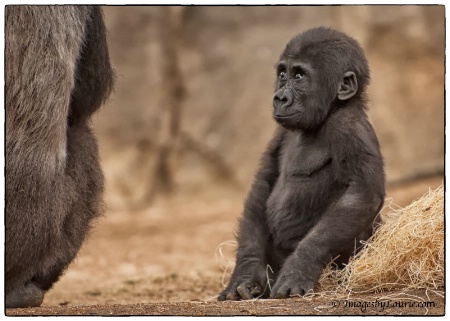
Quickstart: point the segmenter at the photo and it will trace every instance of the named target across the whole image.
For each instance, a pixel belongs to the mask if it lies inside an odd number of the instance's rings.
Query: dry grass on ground
[[[320,281],[319,292],[331,293],[335,295],[356,296],[362,293],[379,293],[394,290],[410,291],[417,289],[424,289],[443,296],[444,280],[444,189],[441,185],[439,188],[430,191],[419,199],[404,208],[391,208],[390,212],[383,216],[383,222],[372,238],[365,243],[364,247],[349,263],[344,270],[337,271],[328,266]]]

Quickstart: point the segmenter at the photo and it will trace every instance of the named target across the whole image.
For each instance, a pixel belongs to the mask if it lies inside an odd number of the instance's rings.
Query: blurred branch
[[[244,188],[241,182],[236,178],[235,173],[232,167],[227,164],[218,152],[212,149],[205,143],[196,139],[186,132],[182,131],[179,137],[178,144],[180,151],[185,152],[190,152],[194,153],[199,156],[205,161],[214,177],[215,177],[223,182],[231,184],[235,188]]]
[[[180,37],[182,29],[182,14],[183,7],[177,6],[165,6],[161,8],[162,12],[160,23],[161,36],[160,41],[162,54],[161,65],[161,71],[165,90],[162,92],[160,106],[162,113],[162,134],[160,143],[157,150],[157,160],[154,170],[153,181],[147,193],[144,197],[144,202],[153,198],[157,193],[170,194],[173,190],[174,185],[173,172],[170,167],[170,160],[175,151],[175,142],[180,133],[181,113],[182,105],[185,94],[185,90],[183,82],[182,74],[179,67]]]

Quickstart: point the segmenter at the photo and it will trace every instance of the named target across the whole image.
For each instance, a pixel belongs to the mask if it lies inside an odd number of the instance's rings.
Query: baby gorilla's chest
[[[327,166],[332,162],[328,148],[324,142],[319,139],[316,143],[312,142],[303,143],[288,142],[288,143],[283,150],[280,161],[280,177],[288,182],[292,180],[295,181],[300,180],[306,182],[311,182],[309,181],[317,182],[317,178],[314,177],[325,171]]]
[[[334,192],[336,188],[333,183],[331,168],[332,161],[329,151],[325,142],[319,139],[307,141],[299,139],[290,139],[283,147],[280,157],[280,174],[267,202],[267,214],[269,226],[276,246],[281,247],[286,250],[291,250],[306,234],[315,224],[332,201]]]

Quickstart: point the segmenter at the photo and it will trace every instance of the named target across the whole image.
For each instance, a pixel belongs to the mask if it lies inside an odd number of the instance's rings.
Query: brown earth
[[[255,300],[248,302],[217,302],[216,297],[226,281],[228,274],[222,271],[228,265],[228,270],[233,266],[234,232],[237,220],[242,210],[243,196],[239,193],[234,194],[223,192],[219,198],[216,193],[201,198],[160,200],[147,209],[129,213],[109,211],[97,225],[90,238],[64,276],[47,295],[41,308],[7,309],[6,315],[223,315],[303,315],[378,314],[441,315],[445,313],[444,299],[431,292],[417,291],[408,295],[398,292],[358,296],[347,302],[332,297],[294,298],[283,300]],[[388,192],[394,203],[403,206],[427,192],[428,188],[434,188],[442,184],[441,176],[391,187]],[[377,302],[388,295],[390,307],[383,307]],[[423,301],[427,301],[434,306],[423,307]],[[363,304],[371,305],[363,310]]]
[[[423,291],[418,291],[412,294],[412,299],[403,293],[397,295],[402,299],[378,299],[371,296],[359,296],[358,299],[340,300],[317,298],[310,299],[298,298],[293,298],[282,300],[259,300],[231,302],[202,301],[180,302],[166,302],[130,304],[94,305],[64,306],[46,306],[39,308],[8,310],[8,315],[100,315],[104,316],[113,315],[162,315],[203,316],[266,315],[445,315],[444,302],[442,297],[434,295],[427,296]],[[422,298],[424,302],[418,299]]]

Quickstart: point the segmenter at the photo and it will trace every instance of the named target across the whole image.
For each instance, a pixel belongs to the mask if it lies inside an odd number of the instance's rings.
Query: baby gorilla
[[[285,298],[291,295],[303,295],[314,289],[325,266],[332,260],[339,265],[346,263],[362,240],[366,240],[371,236],[385,197],[385,180],[383,162],[377,138],[366,114],[366,89],[370,78],[368,65],[362,49],[355,40],[340,32],[328,28],[321,27],[308,30],[292,39],[287,45],[276,67],[277,74],[276,91],[273,99],[274,117],[279,125],[273,138],[262,157],[260,167],[246,201],[237,236],[238,245],[236,266],[228,286],[219,296],[219,300],[251,299],[257,297]]]

